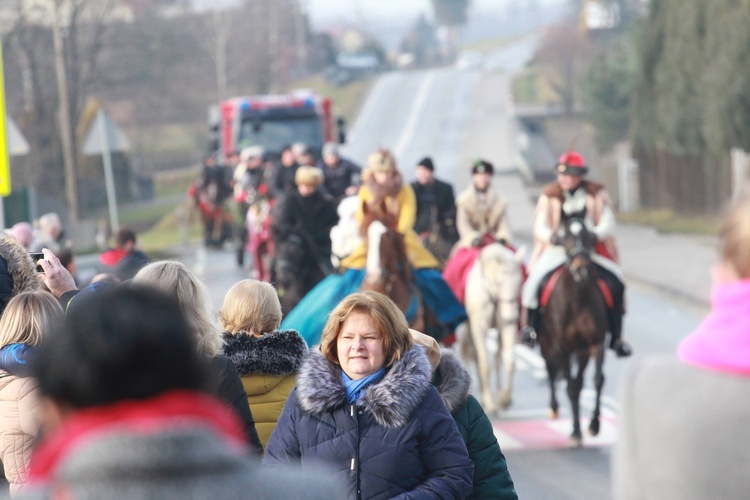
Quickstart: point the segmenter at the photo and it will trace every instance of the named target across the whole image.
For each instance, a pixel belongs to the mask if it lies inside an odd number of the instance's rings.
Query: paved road
[[[388,147],[394,152],[408,181],[413,176],[415,162],[428,153],[435,160],[438,176],[451,181],[458,190],[465,187],[469,178],[467,165],[477,156],[487,158],[501,168],[503,174],[496,176],[495,184],[509,200],[511,222],[519,243],[528,238],[533,207],[529,192],[514,169],[519,163],[510,101],[508,72],[516,68],[496,63],[486,72],[463,72],[450,68],[384,75],[375,85],[352,131],[345,153],[356,161],[364,162],[368,153],[379,147]],[[557,388],[562,407],[560,420],[550,421],[546,416],[548,393],[543,364],[537,352],[517,345],[518,363],[513,405],[507,412],[493,418],[496,432],[507,457],[520,497],[552,499],[610,498],[609,468],[611,449],[617,438],[617,393],[620,380],[628,362],[609,356],[605,364],[606,381],[603,402],[603,428],[599,438],[585,440],[586,448],[573,450],[567,448],[570,425],[564,387]],[[695,327],[705,312],[704,308],[639,283],[631,283],[628,294],[628,312],[625,322],[625,337],[631,341],[637,353],[673,352],[677,342]],[[206,279],[218,309],[227,288],[247,274],[236,269],[231,252],[197,250],[182,257]],[[492,61],[509,61],[517,65],[523,54],[497,55]],[[585,390],[582,415],[590,415],[591,391]],[[528,51],[528,44],[520,44],[512,50]],[[586,385],[592,386],[590,373]]]

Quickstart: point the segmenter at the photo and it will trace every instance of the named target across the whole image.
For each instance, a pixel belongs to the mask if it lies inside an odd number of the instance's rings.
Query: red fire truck
[[[236,97],[223,101],[209,110],[209,145],[211,152],[216,153],[223,160],[229,151],[240,151],[247,146],[258,145],[264,148],[269,158],[277,158],[283,146],[295,143],[303,143],[312,148],[315,156],[319,156],[323,143],[335,140],[343,144],[345,138],[344,121],[341,117],[337,121],[338,134],[335,139],[331,100],[307,90],[296,90],[289,94]]]

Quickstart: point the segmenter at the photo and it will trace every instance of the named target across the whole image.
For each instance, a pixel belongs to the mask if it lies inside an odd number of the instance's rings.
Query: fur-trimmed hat
[[[397,169],[395,160],[391,152],[386,149],[381,149],[368,156],[367,168],[373,172],[390,172]]]
[[[308,166],[301,166],[296,170],[295,177],[295,183],[298,185],[303,185],[318,186],[322,184],[323,180],[323,172],[319,168]]]

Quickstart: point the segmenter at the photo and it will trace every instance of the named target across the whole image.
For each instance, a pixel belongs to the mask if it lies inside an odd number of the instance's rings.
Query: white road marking
[[[401,158],[412,140],[421,116],[423,114],[430,91],[436,75],[434,71],[428,74],[421,84],[418,92],[410,111],[408,119],[399,137],[399,140],[393,148],[393,152],[396,158]]]

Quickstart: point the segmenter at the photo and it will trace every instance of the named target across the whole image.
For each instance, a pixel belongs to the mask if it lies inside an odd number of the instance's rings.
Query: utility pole
[[[53,38],[57,84],[60,103],[60,128],[65,176],[65,188],[70,220],[75,223],[79,220],[78,207],[77,178],[72,136],[71,115],[64,50],[64,44],[61,31],[59,9],[63,0],[52,0],[53,6]]]

